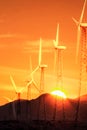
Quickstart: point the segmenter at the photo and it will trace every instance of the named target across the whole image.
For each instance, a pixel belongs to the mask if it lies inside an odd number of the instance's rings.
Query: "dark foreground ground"
[[[67,121],[69,122],[55,121],[32,121],[28,122],[20,121],[14,121],[8,120],[10,121],[0,121],[0,130],[87,130],[87,124],[85,123],[83,123],[79,122],[76,126],[76,123],[72,122]]]

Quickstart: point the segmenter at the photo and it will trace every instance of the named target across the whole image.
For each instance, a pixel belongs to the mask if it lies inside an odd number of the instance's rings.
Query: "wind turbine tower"
[[[79,113],[80,101],[80,96],[82,88],[85,88],[86,90],[87,80],[87,23],[82,22],[83,18],[86,5],[87,1],[87,0],[85,0],[83,6],[80,18],[80,19],[78,22],[74,17],[73,20],[76,24],[78,29],[77,30],[77,42],[76,57],[76,62],[77,64],[79,60],[80,70],[79,85],[79,96],[78,94],[79,98],[77,106],[76,115],[75,121],[77,122],[79,117]]]
[[[44,92],[44,72],[46,67],[47,69],[47,65],[46,64],[42,64],[42,40],[40,37],[40,41],[39,52],[39,56],[38,65],[35,70],[34,70],[32,74],[38,70],[39,68],[41,73],[40,74],[40,94],[41,96]],[[45,105],[45,101],[44,96],[42,100],[44,101],[42,101],[43,103],[43,108],[44,112],[42,114],[44,113],[44,120],[46,120],[46,116]],[[39,100],[39,106],[37,116],[39,121],[40,116],[41,118],[40,112],[41,108],[40,110],[41,106],[40,108],[41,102],[41,100]]]
[[[66,46],[59,45],[59,23],[57,26],[56,40],[53,40],[55,52],[54,66],[55,71],[57,80],[56,85],[58,89],[62,89],[63,91],[63,81],[62,77],[63,71],[63,57],[62,53],[66,48]],[[56,109],[57,105],[56,107],[57,103],[57,99],[55,103],[55,108],[53,117],[54,121],[56,117]],[[63,106],[63,121],[65,119],[64,108],[64,103]]]
[[[39,66],[41,70],[41,74],[40,83],[40,90],[41,94],[44,93],[44,73],[46,67],[47,69],[47,65],[45,64],[41,64],[42,55],[41,57],[42,53],[41,54],[42,43],[41,39],[42,40],[40,37],[40,44],[39,57]]]
[[[57,84],[58,88],[62,89],[60,88],[62,85],[62,78],[63,64],[63,58],[62,51],[66,49],[66,46],[63,46],[59,45],[59,23],[57,27],[56,40],[53,40],[55,52],[55,56],[54,67],[57,79]]]

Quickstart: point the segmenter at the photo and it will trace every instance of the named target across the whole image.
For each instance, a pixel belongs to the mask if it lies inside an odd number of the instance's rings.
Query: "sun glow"
[[[56,91],[52,91],[51,94],[57,96],[61,97],[65,99],[67,98],[64,92],[63,92],[59,90],[54,90]]]

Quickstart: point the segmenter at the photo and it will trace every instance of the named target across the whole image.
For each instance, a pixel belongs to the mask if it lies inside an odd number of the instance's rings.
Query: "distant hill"
[[[46,93],[42,95],[36,99],[30,100],[17,100],[13,102],[11,102],[2,106],[0,106],[0,121],[7,120],[20,120],[24,121],[33,120],[46,120],[50,121],[54,120],[63,121],[61,120],[70,121],[74,121],[76,116],[76,112],[78,101],[77,99],[63,99],[59,97],[54,96]],[[80,105],[79,111],[79,115],[78,120],[82,122],[87,122],[87,100],[81,100]],[[82,96],[81,99],[85,97],[83,96]],[[86,94],[85,96],[87,96]]]

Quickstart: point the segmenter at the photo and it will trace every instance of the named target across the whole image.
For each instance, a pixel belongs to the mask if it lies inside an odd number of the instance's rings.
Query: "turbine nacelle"
[[[17,95],[20,96],[21,92],[16,92]]]
[[[82,23],[78,22],[75,18],[72,18],[75,23],[78,27],[87,28],[87,23],[81,22]]]
[[[82,23],[81,22],[80,27],[85,28],[87,28],[87,23]]]
[[[65,50],[66,48],[66,46],[56,46],[55,49],[61,50]]]
[[[47,68],[47,65],[46,64],[42,64],[38,67],[43,68]]]

